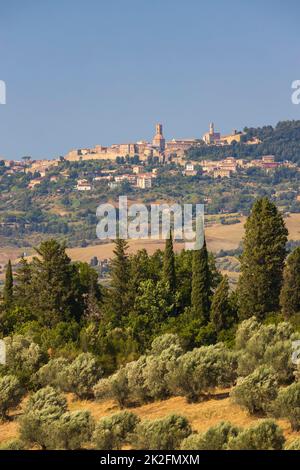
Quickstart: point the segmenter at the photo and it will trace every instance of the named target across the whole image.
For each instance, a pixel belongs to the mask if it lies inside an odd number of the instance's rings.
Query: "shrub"
[[[130,436],[134,431],[140,420],[135,414],[124,410],[123,412],[117,413],[111,416],[100,419],[96,426],[93,436],[93,443],[96,449],[103,450],[118,450],[127,442]]]
[[[254,319],[250,319],[240,323],[236,336],[236,347],[239,351],[238,371],[238,375],[244,377],[252,373],[258,366],[263,365],[273,368],[277,375],[279,383],[287,383],[293,379],[294,368],[292,362],[292,341],[295,339],[292,326],[288,323],[282,322],[277,325],[258,325]]]
[[[161,356],[151,356],[147,358],[145,367],[143,371],[143,376],[145,388],[148,392],[148,396],[152,399],[159,400],[167,398],[170,394],[169,389],[169,385],[167,379],[167,375],[170,371],[170,361],[166,360]]]
[[[238,436],[239,429],[232,425],[228,422],[222,422],[208,429],[205,433],[199,434],[198,433],[192,434],[182,441],[181,446],[181,450],[223,450],[228,442],[230,438]]]
[[[179,415],[174,414],[162,419],[154,420],[153,421],[147,420],[143,421],[137,426],[135,434],[133,438],[134,447],[137,449],[154,450],[173,450],[179,448],[182,441],[184,439],[191,434],[191,428],[187,419]]]
[[[18,439],[12,439],[1,444],[0,446],[0,450],[9,450],[13,451],[20,450],[24,450],[25,448],[25,443]]]
[[[254,316],[240,323],[236,334],[236,348],[239,350],[245,349],[247,344],[249,340],[258,329],[259,328],[259,324]]]
[[[176,349],[181,353],[177,355],[183,354],[183,350],[181,346],[181,342],[179,337],[175,334],[167,333],[166,334],[156,337],[153,341],[151,345],[150,355],[159,356],[163,353],[163,351],[170,349]]]
[[[67,410],[67,405],[65,397],[50,386],[48,386],[39,390],[31,396],[25,409],[24,414],[20,420],[20,435],[22,440],[32,444],[37,443],[43,448],[47,448],[48,437],[49,431],[53,423],[61,417]]]
[[[48,449],[62,449],[71,450],[80,449],[84,443],[88,442],[91,438],[94,427],[93,419],[88,411],[75,411],[73,412],[66,412],[57,420],[52,423],[47,434],[46,441],[46,445]]]
[[[45,387],[49,385],[55,388],[59,388],[63,390],[65,387],[66,373],[66,369],[70,362],[66,358],[58,357],[50,360],[47,364],[43,365],[37,372],[34,377],[34,382],[40,386]]]
[[[264,361],[266,365],[271,367],[275,370],[279,383],[282,384],[289,383],[293,379],[294,371],[294,367],[292,363],[292,343],[289,339],[284,341],[277,341],[273,346],[272,344],[267,347],[264,356]]]
[[[125,371],[128,383],[128,389],[130,394],[130,398],[131,402],[136,403],[144,403],[150,400],[150,393],[145,382],[144,377],[144,373],[147,363],[147,356],[141,356],[138,360],[128,363],[125,368]]]
[[[281,429],[274,421],[270,420],[266,420],[257,425],[244,430],[240,432],[237,436],[230,439],[227,448],[231,450],[279,450],[283,449],[284,444],[285,440],[283,433]]]
[[[155,355],[141,356],[138,360],[129,363],[107,379],[100,380],[92,389],[97,400],[109,397],[115,398],[121,408],[131,404],[144,403],[154,399],[165,399],[173,393],[185,395],[191,401],[196,401],[207,391],[218,386],[231,386],[236,378],[236,353],[228,350],[221,343],[215,346],[203,347],[182,355],[182,349],[176,342],[170,346],[171,338],[176,335],[164,335],[160,341],[154,341],[154,347]],[[168,349],[162,349],[162,342]]]
[[[182,349],[176,342],[176,335],[165,335],[159,338],[160,341],[153,340],[155,355],[142,356],[136,361],[131,362],[108,378],[101,379],[93,388],[96,399],[100,400],[104,398],[111,397],[115,399],[121,408],[132,403],[144,403],[153,399],[163,399],[168,397],[170,393],[168,382],[168,374],[175,366],[177,358],[182,354]],[[170,346],[171,338],[174,338],[175,343]],[[163,348],[160,339],[163,338]]]
[[[113,375],[109,377],[100,379],[97,383],[93,388],[94,398],[98,401],[112,397],[112,386],[111,384]]]
[[[92,395],[92,391],[93,387],[99,379],[102,374],[102,372],[96,359],[91,353],[82,353],[65,369],[66,379],[66,390],[74,393],[80,398],[90,398]]]
[[[280,390],[275,405],[275,414],[286,418],[290,421],[292,429],[295,431],[300,431],[300,382],[297,382],[285,388]]]
[[[197,401],[205,396],[204,394],[218,386],[223,387],[231,386],[234,382],[236,378],[236,369],[237,365],[235,353],[226,349],[222,343],[212,346],[206,346],[190,351],[179,357],[175,365],[168,378],[172,390],[174,394],[179,394],[187,397],[188,402]]]
[[[5,338],[6,350],[6,364],[4,368],[21,380],[24,384],[29,382],[32,376],[39,368],[45,358],[41,351],[40,347],[27,338],[21,335],[17,335]]]
[[[183,354],[183,350],[179,344],[177,335],[164,335],[162,338],[166,336],[172,337],[174,337],[174,344],[170,345],[170,344],[158,354],[158,349],[156,355],[148,356],[146,358],[146,363],[142,373],[143,373],[144,387],[147,397],[156,400],[164,399],[169,397],[171,393],[168,377],[170,372],[175,368],[178,357]]]
[[[272,402],[276,399],[277,395],[278,385],[276,376],[273,370],[262,366],[245,378],[239,380],[231,395],[236,403],[245,408],[252,414],[270,411],[269,410]]]
[[[124,408],[128,401],[130,392],[128,386],[128,380],[125,368],[122,368],[114,374],[108,378],[101,379],[93,388],[94,394],[96,399],[100,400],[104,398],[112,398],[116,400],[120,408]]]
[[[0,419],[7,420],[7,413],[8,409],[14,407],[18,405],[23,395],[24,391],[22,386],[17,378],[11,375],[7,375],[0,378]]]
[[[285,446],[285,450],[300,450],[300,438],[298,438],[294,440],[287,445]]]

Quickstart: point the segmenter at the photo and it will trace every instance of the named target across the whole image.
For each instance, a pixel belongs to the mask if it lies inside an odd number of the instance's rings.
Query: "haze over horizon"
[[[273,125],[280,120],[300,118],[300,107],[291,103],[291,82],[300,78],[299,28],[298,23],[300,4],[295,0],[288,0],[284,4],[278,0],[253,1],[245,4],[237,0],[207,2],[192,0],[184,2],[177,0],[128,1],[112,0],[109,4],[103,1],[55,0],[47,2],[13,0],[1,6],[0,27],[0,79],[7,83],[7,105],[0,105],[0,156],[17,160],[26,154],[36,158],[51,158],[66,154],[70,149],[151,139],[154,133],[154,124],[162,121],[166,138],[199,137],[208,129],[209,122],[213,121],[217,130],[226,133],[248,126]]]

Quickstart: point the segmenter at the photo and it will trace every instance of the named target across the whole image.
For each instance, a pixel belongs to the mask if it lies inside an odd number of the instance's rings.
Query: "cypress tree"
[[[128,245],[126,241],[118,238],[118,239],[114,241],[115,245],[113,252],[115,256],[114,257],[111,264],[112,268],[112,273],[110,303],[117,323],[119,323],[123,317],[129,315],[129,303],[130,293],[129,291],[130,287],[129,283],[130,277],[130,267],[126,250],[127,252]]]
[[[194,316],[201,319],[204,324],[208,322],[209,320],[210,301],[211,291],[210,279],[211,279],[208,260],[208,254],[205,239],[203,246],[200,250],[193,250],[192,275],[192,282],[191,303],[192,311]]]
[[[26,306],[30,301],[31,295],[30,291],[31,271],[30,266],[26,259],[23,256],[20,261],[19,266],[16,272],[16,282],[14,288],[14,294],[15,300],[17,305],[22,306]]]
[[[9,260],[7,266],[5,276],[5,281],[3,295],[4,303],[6,307],[10,307],[13,301],[13,276],[12,269],[11,260]]]
[[[280,304],[282,308],[282,311],[286,319],[299,312],[300,312],[300,247],[298,247],[288,257],[284,271],[283,285],[281,290],[280,299]]]
[[[286,245],[288,232],[286,228],[282,217],[275,206],[268,198],[264,197],[256,201],[249,216],[245,225],[244,250],[241,259],[241,273],[238,286],[239,308],[239,314],[241,319],[248,318],[255,315],[260,319],[264,319],[268,312],[276,312],[279,308],[279,298],[283,277],[284,260],[286,255]]]
[[[211,308],[211,319],[214,325],[217,332],[218,332],[229,327],[232,319],[232,310],[230,305],[229,296],[229,284],[228,277],[224,276],[218,286],[213,296]]]
[[[163,277],[166,282],[168,282],[169,286],[171,292],[174,293],[176,289],[176,279],[175,262],[175,258],[174,254],[173,245],[172,233],[170,231],[170,236],[166,240],[164,255],[163,264]]]

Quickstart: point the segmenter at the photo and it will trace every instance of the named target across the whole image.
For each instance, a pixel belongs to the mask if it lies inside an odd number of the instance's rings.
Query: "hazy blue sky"
[[[24,155],[31,155],[36,158],[62,155],[73,148],[152,138],[155,121],[163,122],[166,137],[200,137],[213,119],[217,129],[226,132],[249,125],[273,124],[282,119],[300,119],[300,106],[291,104],[291,82],[300,78],[300,4],[298,0],[218,0],[212,1],[188,0],[0,0],[0,80],[5,80],[7,87],[7,105],[0,105],[0,155],[10,158],[19,158]]]

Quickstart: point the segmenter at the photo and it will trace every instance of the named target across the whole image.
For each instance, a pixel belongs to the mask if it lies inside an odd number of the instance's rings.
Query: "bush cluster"
[[[94,428],[94,424],[89,412],[85,411],[67,412],[67,403],[64,395],[53,388],[49,386],[39,390],[30,397],[20,422],[20,436],[22,441],[29,445],[38,445],[43,449],[77,449],[90,440]]]
[[[130,362],[108,378],[101,379],[94,387],[94,393],[97,400],[109,397],[115,398],[121,408],[128,405],[142,403],[157,399],[164,399],[171,395],[169,384],[169,375],[175,366],[177,358],[183,353],[179,339],[176,335],[171,334],[167,334],[157,338],[153,342],[149,355],[140,357],[137,361]]]
[[[192,434],[182,441],[181,446],[181,450],[279,450],[283,449],[285,441],[282,431],[274,421],[266,420],[257,425],[244,429],[237,428],[228,422],[222,422],[217,425],[210,428],[204,433],[200,434],[196,433]]]
[[[132,433],[134,432],[140,420],[135,414],[124,410],[123,412],[117,413],[111,416],[100,419],[95,428],[92,441],[95,448],[99,450],[117,450],[121,449],[122,445],[130,443]]]
[[[230,438],[227,447],[228,450],[282,450],[284,446],[285,440],[283,433],[281,429],[273,420],[267,420],[262,422],[255,426],[246,429],[242,431],[235,437]]]
[[[181,442],[192,433],[191,427],[187,419],[182,416],[174,414],[162,419],[154,420],[146,420],[142,422],[136,427],[136,431],[133,437],[133,445],[135,449],[154,450],[172,450],[180,448]]]
[[[96,358],[90,353],[81,353],[71,362],[64,358],[56,358],[52,359],[46,364],[38,370],[34,377],[34,382],[40,386],[51,386],[66,392],[71,392],[75,394],[80,398],[90,398],[93,394],[92,389],[103,373]]]
[[[19,403],[24,393],[24,390],[19,381],[15,376],[10,375],[6,375],[0,378],[0,420],[4,420],[7,419],[7,413],[9,408],[16,407]]]
[[[113,396],[122,408],[132,403],[144,403],[151,400],[163,399],[175,394],[186,396],[189,401],[196,401],[202,398],[206,392],[219,386],[224,387],[232,385],[236,378],[237,361],[235,352],[230,351],[221,344],[198,348],[184,354],[176,335],[172,341],[171,335],[165,335],[155,340],[148,356],[142,356],[136,361],[129,363],[110,377],[100,380],[94,388],[95,399],[100,399]]]
[[[244,321],[239,325],[236,336],[236,348],[239,352],[238,369],[238,375],[244,377],[252,373],[258,366],[263,365],[267,367],[273,367],[280,385],[288,383],[294,379],[294,366],[292,362],[292,341],[298,337],[293,331],[292,325],[286,322],[282,322],[277,325],[269,325],[259,324],[256,319],[253,317]]]
[[[239,434],[239,429],[228,422],[222,422],[210,428],[205,432],[201,434],[195,433],[192,434],[182,441],[181,448],[183,450],[224,450],[228,442],[231,437],[235,437]]]
[[[241,378],[232,392],[231,395],[236,403],[245,408],[252,414],[261,413],[266,413],[271,411],[272,402],[276,399],[278,391],[278,386],[277,377],[273,370],[268,368],[265,366],[260,366],[259,368],[255,369],[253,373],[244,378]]]

